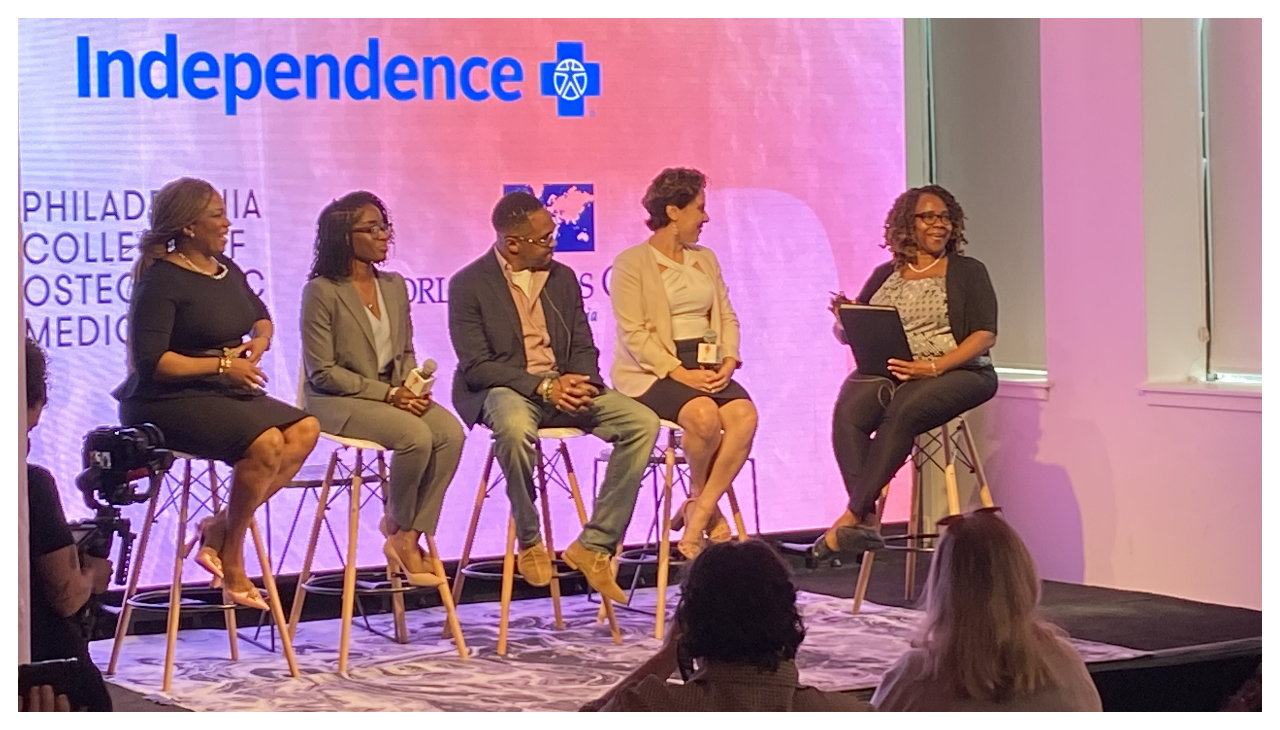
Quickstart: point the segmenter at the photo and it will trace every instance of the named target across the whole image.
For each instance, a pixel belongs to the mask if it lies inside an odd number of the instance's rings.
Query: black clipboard
[[[845,333],[845,338],[853,352],[859,373],[865,375],[875,375],[897,380],[888,369],[887,360],[894,359],[909,361],[914,359],[896,307],[849,303],[840,305],[838,314]]]

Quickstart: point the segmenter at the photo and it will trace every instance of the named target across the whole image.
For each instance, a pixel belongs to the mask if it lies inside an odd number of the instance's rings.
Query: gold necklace
[[[945,256],[943,257],[936,258],[934,262],[927,266],[923,268],[917,268],[909,262],[908,267],[914,272],[919,274],[927,271],[935,266],[945,258]]]
[[[217,280],[224,278],[229,271],[222,263],[215,260],[215,270],[211,273],[203,270],[196,266],[185,254],[180,251],[175,250],[175,253],[185,261],[190,266],[193,271]]]

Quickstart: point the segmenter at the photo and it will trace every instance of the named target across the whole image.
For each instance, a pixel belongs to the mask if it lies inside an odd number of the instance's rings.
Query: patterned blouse
[[[958,346],[952,333],[948,313],[945,275],[911,280],[904,279],[898,271],[894,271],[867,303],[879,306],[893,306],[898,310],[912,354],[915,359],[933,359],[949,353]],[[976,366],[985,366],[991,363],[990,355],[980,355],[972,364]]]

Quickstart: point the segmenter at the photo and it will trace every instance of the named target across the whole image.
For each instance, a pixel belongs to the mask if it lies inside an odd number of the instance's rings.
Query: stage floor
[[[597,696],[649,655],[659,644],[651,638],[652,616],[619,610],[624,636],[623,646],[613,646],[606,628],[595,623],[596,605],[579,595],[565,597],[566,630],[557,633],[551,625],[550,600],[534,599],[514,602],[510,657],[496,657],[497,602],[467,603],[459,609],[472,658],[462,662],[450,642],[439,640],[443,611],[433,607],[408,612],[412,643],[400,646],[357,627],[354,632],[350,680],[336,676],[337,620],[306,621],[299,628],[297,646],[303,678],[288,678],[282,658],[241,642],[241,662],[228,661],[226,632],[210,628],[180,632],[173,694],[159,694],[164,635],[129,637],[112,690],[119,710],[483,710],[570,710]],[[1134,592],[1045,582],[1043,612],[1079,641],[1107,703],[1106,678],[1129,674],[1109,670],[1166,665],[1184,653],[1190,658],[1207,646],[1256,641],[1260,656],[1261,613]],[[917,614],[905,607],[900,554],[884,553],[873,574],[868,597],[878,602],[856,618],[848,610],[857,566],[808,571],[797,563],[796,578],[810,631],[799,658],[802,681],[823,688],[853,691],[865,697],[904,648]],[[111,643],[94,642],[93,653],[100,666],[105,666]],[[636,605],[652,606],[652,591],[640,590]],[[374,625],[389,630],[390,615],[373,616]]]

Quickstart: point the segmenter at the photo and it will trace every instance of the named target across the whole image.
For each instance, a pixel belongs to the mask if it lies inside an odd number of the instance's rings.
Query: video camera
[[[79,549],[82,553],[108,560],[115,535],[122,539],[116,566],[116,584],[124,584],[127,578],[135,534],[131,531],[129,520],[121,516],[120,507],[149,501],[153,497],[151,477],[167,472],[174,460],[174,453],[163,448],[164,438],[160,429],[151,423],[133,427],[99,427],[86,434],[82,451],[84,470],[75,479],[76,484],[83,494],[85,503],[95,513],[95,517],[70,524]],[[143,478],[148,479],[146,488],[140,491],[132,483]]]

